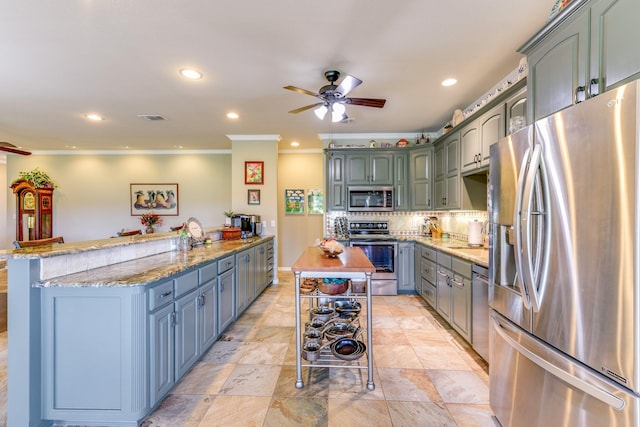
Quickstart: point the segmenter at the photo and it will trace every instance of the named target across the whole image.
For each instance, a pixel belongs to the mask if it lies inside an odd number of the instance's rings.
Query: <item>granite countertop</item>
[[[125,287],[145,285],[158,281],[202,264],[234,253],[266,241],[274,236],[266,236],[247,239],[214,241],[211,245],[200,245],[186,252],[176,251],[171,251],[93,269],[40,281],[33,284],[34,287]]]
[[[407,240],[412,240],[438,250],[461,258],[474,263],[488,268],[489,264],[489,253],[488,249],[481,247],[469,247],[467,242],[465,241],[449,239],[446,240],[429,238],[420,236],[415,236]]]

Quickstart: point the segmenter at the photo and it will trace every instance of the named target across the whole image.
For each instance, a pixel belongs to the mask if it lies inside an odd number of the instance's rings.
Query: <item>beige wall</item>
[[[306,247],[313,245],[315,238],[323,238],[323,215],[308,215],[305,203],[305,215],[284,215],[284,199],[285,189],[305,189],[305,195],[308,189],[324,189],[324,172],[323,159],[324,155],[321,151],[314,153],[281,153],[278,157],[278,209],[280,245],[279,255],[280,259],[279,267],[289,268],[295,261]]]
[[[211,154],[201,153],[173,155],[136,154],[114,155],[88,154],[82,155],[34,154],[30,156],[8,156],[6,168],[6,219],[5,236],[1,243],[3,248],[9,248],[15,237],[15,204],[13,192],[7,188],[18,175],[18,171],[26,171],[38,167],[49,174],[59,186],[54,193],[54,234],[61,235],[68,241],[90,240],[114,236],[121,228],[132,229],[142,228],[138,216],[131,216],[129,201],[129,183],[179,183],[179,216],[166,216],[159,231],[166,231],[169,227],[178,225],[191,216],[198,218],[205,227],[221,226],[224,222],[224,213],[231,205],[231,153]]]

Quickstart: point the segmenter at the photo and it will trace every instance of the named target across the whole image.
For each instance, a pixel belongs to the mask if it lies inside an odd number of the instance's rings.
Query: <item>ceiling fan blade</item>
[[[316,97],[319,95],[316,93],[312,92],[305,89],[297,88],[299,87],[292,86],[288,85],[290,86],[285,86],[282,88],[289,90],[303,94],[311,95],[312,96]]]
[[[385,99],[363,98],[349,98],[345,101],[351,105],[355,105],[371,107],[380,108],[384,107],[386,101]]]
[[[334,91],[335,94],[342,98],[347,96],[346,95],[353,89],[363,83],[361,80],[350,75],[347,75],[338,86]]]
[[[295,114],[300,112],[305,111],[312,108],[323,105],[323,101],[319,103],[313,104],[302,107],[289,111],[289,113]]]
[[[3,151],[21,155],[31,155],[32,153],[30,152],[18,149],[16,146],[10,143],[6,142],[0,142],[0,151]]]

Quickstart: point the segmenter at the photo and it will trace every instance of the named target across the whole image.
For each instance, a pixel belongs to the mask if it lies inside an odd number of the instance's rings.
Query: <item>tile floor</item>
[[[326,368],[303,369],[304,389],[295,389],[295,316],[293,274],[280,272],[280,283],[268,288],[223,335],[143,423],[144,427],[281,426],[465,426],[499,427],[488,405],[488,366],[420,297],[413,295],[373,298],[373,342],[375,391],[366,389],[367,375],[365,370]],[[0,335],[0,425],[4,425],[6,414],[6,332]]]

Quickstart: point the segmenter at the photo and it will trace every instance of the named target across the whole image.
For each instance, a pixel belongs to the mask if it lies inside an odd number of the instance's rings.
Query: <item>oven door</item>
[[[350,246],[355,247],[360,247],[377,271],[372,275],[372,279],[379,280],[392,280],[397,279],[397,241],[391,240],[377,240],[374,238],[359,239],[353,237],[350,241]]]

